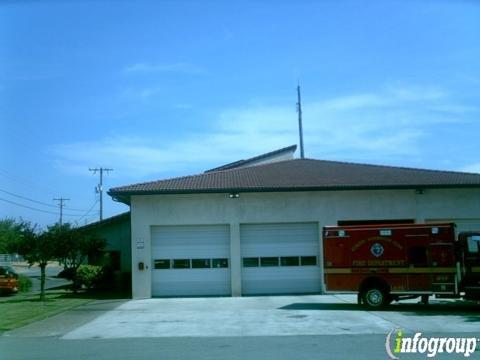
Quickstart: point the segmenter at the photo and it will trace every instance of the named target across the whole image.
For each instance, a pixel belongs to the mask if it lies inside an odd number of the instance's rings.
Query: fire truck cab
[[[480,300],[480,231],[460,233],[457,240],[455,236],[455,223],[442,223],[440,224],[393,224],[346,226],[329,226],[323,228],[324,278],[326,293],[358,293],[358,303],[373,307],[379,307],[403,299],[420,297],[427,304],[430,296],[472,299]]]

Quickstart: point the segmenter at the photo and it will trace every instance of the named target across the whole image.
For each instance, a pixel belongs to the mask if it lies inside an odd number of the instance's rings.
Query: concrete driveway
[[[480,321],[479,306],[471,303],[433,300],[430,305],[425,306],[412,301],[400,304],[394,304],[386,311],[366,311],[356,306],[356,297],[349,295],[317,295],[313,296],[286,296],[223,298],[187,298],[134,300],[128,301],[106,312],[93,320],[66,333],[62,339],[91,339],[189,337],[288,336],[303,335],[384,334],[395,328],[401,328],[407,331],[463,333],[478,332]]]

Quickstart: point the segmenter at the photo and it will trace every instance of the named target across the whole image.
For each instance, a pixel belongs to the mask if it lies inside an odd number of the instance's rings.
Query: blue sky
[[[469,1],[294,1],[224,2],[218,1],[13,1],[0,4],[0,217],[22,217],[44,227],[59,220],[53,197],[68,197],[65,220],[81,224],[99,218],[94,189],[99,179],[87,169],[101,166],[115,169],[105,177],[104,188],[195,173],[226,163],[297,143],[296,86],[299,80],[302,88],[306,156],[312,158],[448,170],[480,172],[479,144],[480,84],[480,3]],[[109,216],[129,209],[105,196],[104,213]]]

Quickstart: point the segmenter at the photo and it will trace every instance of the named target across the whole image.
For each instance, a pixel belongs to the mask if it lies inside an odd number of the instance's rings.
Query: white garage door
[[[151,237],[152,241],[152,296],[192,296],[215,295],[231,295],[230,276],[230,244],[229,227],[225,225],[214,225],[212,226],[162,226],[152,227]]]
[[[457,234],[461,232],[468,231],[480,231],[480,219],[430,219],[425,222],[452,222],[456,224],[456,226],[455,230]]]
[[[317,223],[284,223],[280,224],[249,224],[241,225],[242,289],[242,294],[286,294],[319,293],[321,288],[318,227]]]

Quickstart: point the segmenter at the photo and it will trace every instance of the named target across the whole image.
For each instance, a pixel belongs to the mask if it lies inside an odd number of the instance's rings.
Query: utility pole
[[[59,225],[62,226],[63,222],[63,209],[65,205],[64,203],[65,201],[69,201],[71,199],[65,198],[59,197],[61,198],[55,198],[52,200],[60,202],[58,204],[58,205],[60,209],[60,214]]]
[[[103,172],[106,172],[113,171],[113,169],[105,168],[99,167],[101,168],[89,168],[89,171],[93,171],[95,175],[98,171],[100,175],[100,182],[97,188],[96,189],[97,191],[100,195],[100,221],[104,220],[103,219]]]
[[[300,158],[303,159],[304,157],[303,133],[302,122],[302,115],[301,100],[300,85],[297,85],[297,104],[298,118],[299,128],[300,148]]]

